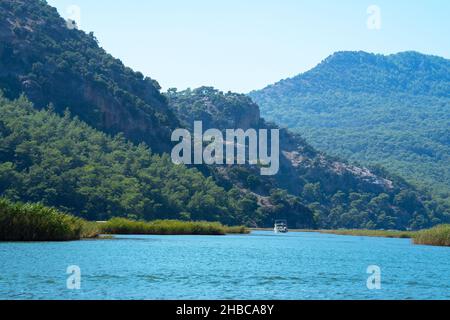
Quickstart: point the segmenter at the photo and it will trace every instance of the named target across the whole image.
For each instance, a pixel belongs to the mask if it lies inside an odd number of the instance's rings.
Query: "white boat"
[[[277,233],[288,233],[288,229],[287,222],[286,220],[277,220],[275,221],[274,232]]]

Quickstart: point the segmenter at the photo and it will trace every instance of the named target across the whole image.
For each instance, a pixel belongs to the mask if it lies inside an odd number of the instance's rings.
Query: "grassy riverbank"
[[[425,245],[444,246],[450,246],[450,223],[445,225],[441,225],[428,230],[421,231],[414,235],[413,239],[414,243],[419,244]]]
[[[101,234],[112,235],[119,234],[132,235],[214,235],[237,234],[247,234],[251,230],[243,226],[229,227],[216,222],[200,222],[169,220],[161,220],[148,222],[142,221],[135,221],[122,218],[115,218],[104,223],[90,222],[39,204],[31,204],[13,203],[0,197],[0,241],[65,241],[96,238]],[[415,244],[441,246],[450,246],[450,225],[441,225],[428,230],[418,231],[392,231],[370,230],[297,230],[297,231],[354,236],[399,238],[411,238]]]
[[[387,231],[383,230],[366,230],[360,229],[362,230],[320,230],[319,233],[330,234],[342,235],[355,236],[378,237],[393,238],[413,238],[417,232],[409,231],[397,231],[391,230]]]
[[[13,203],[8,200],[0,198],[0,241],[67,241],[85,239],[96,238],[101,234],[106,234],[111,235],[115,234],[160,235],[210,235],[243,234],[250,233],[249,229],[242,226],[230,227],[214,222],[197,222],[170,220],[163,220],[148,222],[127,220],[122,218],[115,218],[105,223],[91,222],[61,212],[56,209],[44,206],[40,204],[31,204]]]
[[[83,220],[67,214],[62,213],[55,209],[38,204],[31,204],[13,203],[4,199],[0,199],[0,241],[64,241],[77,240],[84,238],[96,237],[98,234],[96,226]]]
[[[214,235],[237,234],[242,234],[249,233],[248,229],[244,227],[228,227],[216,222],[195,222],[172,220],[161,220],[149,222],[127,220],[122,218],[115,218],[107,222],[99,225],[102,233],[107,234],[124,234],[147,235]]]
[[[321,230],[299,229],[291,229],[290,232],[313,232],[325,234],[331,234],[349,236],[379,237],[389,238],[410,239],[416,244],[422,245],[439,246],[450,246],[450,224],[440,225],[430,229],[418,231],[407,231],[385,230],[348,229],[332,230]],[[274,229],[264,228],[254,228],[253,231],[271,231]]]
[[[353,229],[324,230],[324,229],[317,230],[307,229],[290,229],[289,232],[296,232],[315,233],[330,234],[350,236],[380,237],[391,238],[412,238],[416,232],[408,231],[400,231],[390,230],[391,231],[380,230]],[[254,228],[251,230],[258,231],[273,231],[273,228]]]
[[[408,238],[412,239],[415,244],[437,246],[450,246],[450,225],[440,225],[430,229],[419,231],[393,231],[371,230],[320,230],[319,232],[327,234],[345,235],[352,236],[380,237],[393,238]]]

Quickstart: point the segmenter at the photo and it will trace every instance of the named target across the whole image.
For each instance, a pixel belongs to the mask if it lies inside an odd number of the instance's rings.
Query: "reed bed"
[[[226,235],[227,234],[248,234],[252,231],[250,229],[244,226],[233,226],[235,227],[224,226]]]
[[[359,236],[374,237],[397,238],[413,238],[416,232],[410,231],[383,230],[364,230],[366,229],[359,230],[357,229],[353,230],[344,230],[322,230],[318,232],[329,234],[343,235],[354,236]]]
[[[431,229],[420,231],[414,236],[413,240],[415,244],[425,245],[440,246],[450,246],[450,224],[446,224],[444,225],[440,225],[435,227]]]
[[[79,240],[82,236],[84,231],[89,231],[85,227],[85,221],[70,215],[62,213],[53,208],[46,207],[40,204],[33,204],[13,203],[5,199],[0,199],[0,241],[60,241]],[[92,231],[88,232],[92,234]]]
[[[223,235],[231,233],[249,233],[248,229],[244,227],[228,227],[216,222],[196,222],[172,220],[159,220],[150,222],[138,221],[134,221],[122,218],[114,218],[107,222],[100,225],[101,232],[105,234],[144,235]]]
[[[320,233],[341,235],[356,236],[377,237],[396,238],[411,238],[415,244],[437,246],[450,246],[450,224],[443,224],[430,229],[419,231],[400,231],[368,230],[321,230]]]
[[[82,226],[81,239],[94,239],[99,237],[101,232],[101,228],[97,222],[91,222],[83,220],[82,219],[83,224]]]
[[[215,235],[238,234],[247,234],[251,231],[243,226],[228,227],[217,222],[210,222],[202,221],[198,222],[173,220],[159,220],[150,222],[129,220],[124,218],[114,218],[104,223],[90,222],[84,220],[40,204],[32,204],[14,203],[0,197],[0,241],[66,241],[96,238],[101,234],[148,235]],[[415,244],[439,246],[450,246],[450,223],[422,231],[364,230],[321,230],[320,233],[355,236],[398,238],[412,238]]]
[[[115,218],[105,223],[89,222],[71,215],[63,213],[54,208],[47,207],[40,204],[32,204],[14,203],[6,199],[0,198],[0,241],[66,241],[98,238],[100,234],[108,234],[165,235],[217,235],[250,233],[249,229],[243,226],[229,227],[216,222],[192,222],[173,220],[161,220],[149,222],[128,220],[123,218]]]

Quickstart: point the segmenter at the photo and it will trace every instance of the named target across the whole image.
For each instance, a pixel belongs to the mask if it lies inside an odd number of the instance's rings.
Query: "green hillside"
[[[106,220],[116,217],[151,220],[168,219],[219,221],[227,225],[272,226],[275,219],[288,219],[290,226],[298,228],[320,228],[421,229],[450,220],[449,210],[441,206],[426,192],[420,192],[397,176],[380,169],[370,169],[353,165],[315,150],[302,137],[287,130],[280,130],[281,146],[280,173],[272,177],[262,177],[257,166],[175,166],[168,155],[172,146],[170,135],[175,128],[192,126],[194,120],[204,120],[205,127],[228,128],[278,128],[261,118],[259,106],[244,94],[224,93],[208,87],[180,92],[172,90],[163,95],[156,81],[130,69],[101,49],[93,35],[69,28],[54,8],[39,0],[5,0],[0,3],[0,88],[5,94],[0,100],[0,196],[15,201],[42,203],[89,220]]]
[[[68,113],[62,117],[49,110],[36,111],[24,98],[12,102],[0,97],[0,194],[14,200],[29,202],[40,202],[90,220],[107,220],[112,217],[122,217],[151,220],[158,219],[171,219],[220,221],[229,224],[248,223],[250,213],[244,212],[241,207],[244,199],[238,191],[232,189],[228,192],[217,186],[211,178],[206,178],[196,170],[173,165],[168,155],[153,155],[145,144],[135,145],[126,141],[121,135],[112,138],[103,133],[99,132],[77,119],[72,119]]]
[[[305,206],[314,213],[318,226],[322,228],[343,228],[396,229],[410,228],[417,229],[449,219],[448,210],[440,206],[426,193],[421,193],[400,178],[381,169],[370,169],[350,165],[346,162],[319,152],[310,146],[302,137],[282,128],[280,132],[281,165],[279,173],[273,177],[261,177],[255,168],[240,166],[228,168],[220,168],[221,178],[225,177],[228,182],[242,189],[249,190],[262,198],[260,202],[271,204],[261,209],[270,211],[276,210],[275,216],[291,216]],[[194,90],[177,91],[173,89],[167,93],[169,104],[180,116],[181,122],[192,127],[194,120],[202,120],[205,130],[209,128],[250,128],[269,129],[278,127],[261,119],[259,107],[247,96],[230,92],[224,93],[210,87],[202,87]]]
[[[378,55],[361,52],[339,52],[328,58],[312,70],[293,78],[281,81],[262,90],[253,92],[249,95],[260,105],[262,116],[300,132],[314,147],[363,165],[379,164],[400,175],[417,185],[433,189],[440,197],[449,198],[450,191],[450,61],[439,57],[423,55],[415,52],[406,52],[388,56]]]

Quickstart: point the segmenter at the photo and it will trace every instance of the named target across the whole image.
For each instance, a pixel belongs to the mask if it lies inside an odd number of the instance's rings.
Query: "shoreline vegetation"
[[[445,224],[443,225],[439,225],[430,229],[423,230],[417,231],[401,231],[389,230],[387,231],[381,230],[323,230],[318,232],[328,234],[344,235],[353,236],[380,237],[391,238],[395,238],[412,239],[413,243],[419,245],[442,246],[450,246],[450,224]]]
[[[386,230],[372,230],[356,229],[352,230],[348,229],[334,230],[304,230],[300,229],[296,230],[289,230],[292,232],[316,232],[324,234],[330,234],[348,236],[377,237],[407,239],[412,239],[414,244],[436,246],[450,246],[450,224],[443,224],[429,229],[417,231],[408,231]],[[254,230],[273,230],[271,229],[264,229],[251,229]]]
[[[89,237],[94,236],[92,229],[92,225],[79,218],[66,214],[62,213],[56,209],[44,206],[40,204],[31,204],[13,203],[5,199],[0,198],[0,241],[66,241],[77,240],[83,237]]]
[[[244,226],[229,227],[217,222],[168,220],[159,220],[147,222],[143,221],[135,221],[123,218],[114,218],[105,222],[92,222],[61,212],[56,209],[39,204],[25,203],[15,203],[0,197],[0,241],[69,241],[85,239],[93,239],[107,237],[111,235],[220,235],[233,234],[247,234],[254,230],[272,230],[270,229],[250,229]],[[325,234],[332,234],[350,236],[405,238],[412,239],[414,244],[437,246],[450,246],[450,224],[444,224],[430,229],[418,231],[372,230],[290,230],[294,232],[317,232]]]
[[[122,234],[129,235],[210,235],[243,234],[247,234],[251,231],[243,226],[230,227],[217,222],[198,221],[160,220],[149,222],[129,220],[124,218],[114,218],[106,222],[90,222],[61,212],[56,209],[39,204],[24,203],[14,203],[0,197],[0,241],[21,241],[25,242],[40,241],[68,241],[101,238],[110,235]]]
[[[413,238],[415,244],[427,245],[442,246],[450,246],[450,224],[446,224],[444,225],[440,225],[428,230],[424,230],[417,233]]]
[[[211,222],[201,221],[197,222],[191,221],[169,220],[158,220],[149,222],[139,221],[134,221],[122,218],[114,218],[106,222],[98,224],[102,234],[106,234],[110,235],[114,234],[131,235],[215,235],[238,234],[246,234],[250,233],[250,230],[243,226],[229,227],[217,222]]]

